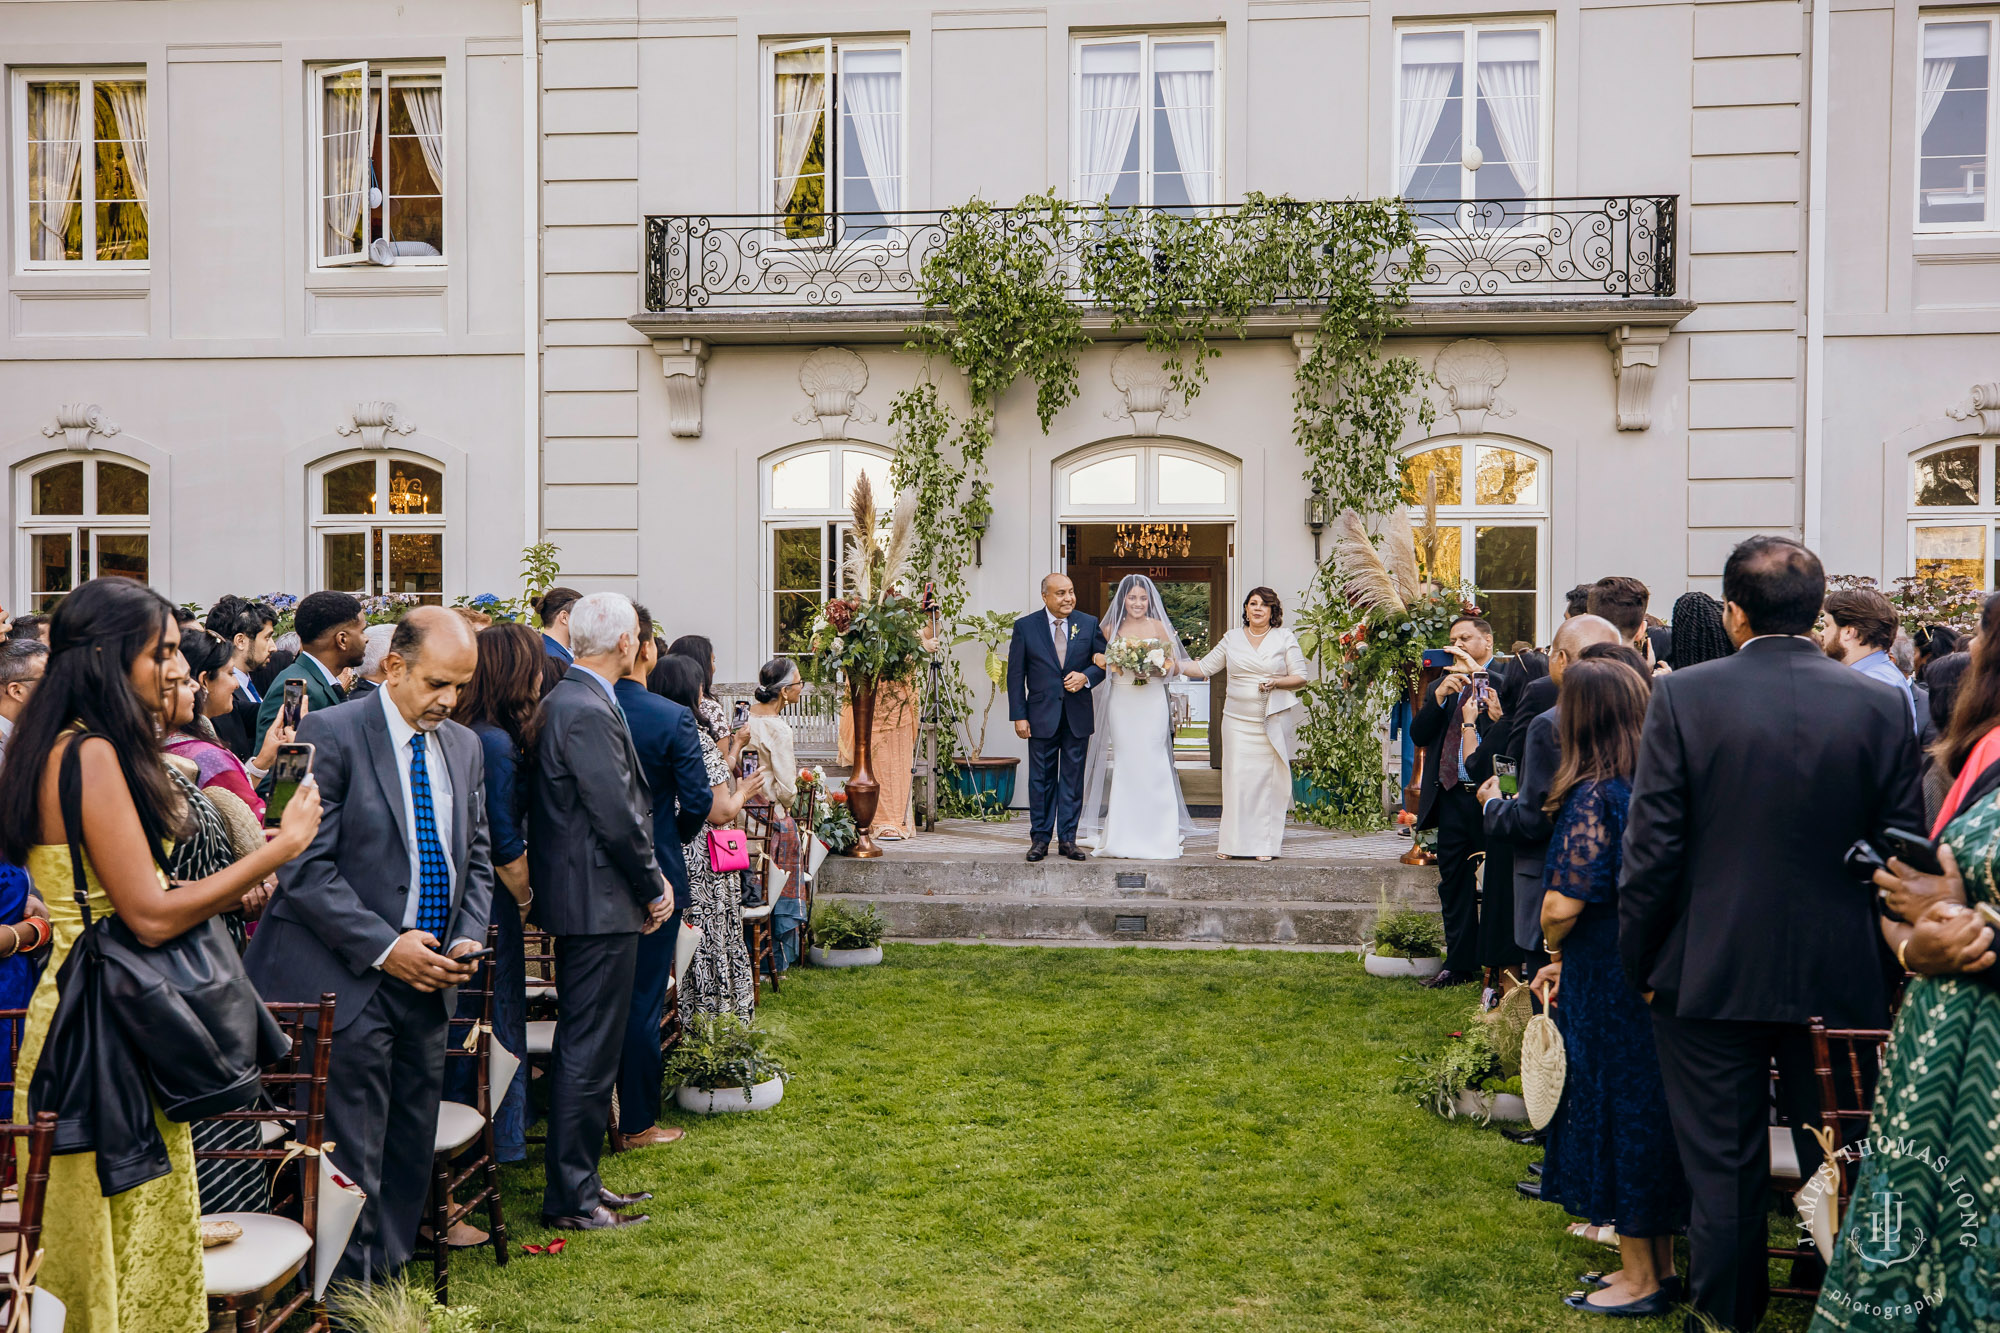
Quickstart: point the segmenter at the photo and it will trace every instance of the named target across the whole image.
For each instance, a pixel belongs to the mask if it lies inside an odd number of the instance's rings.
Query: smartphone
[[[1504,796],[1513,797],[1518,795],[1518,761],[1508,757],[1495,755],[1493,762],[1493,773],[1500,791]]]
[[[739,700],[735,702],[731,731],[741,730],[746,724],[749,714],[749,704],[747,700]]]
[[[494,948],[490,946],[457,957],[452,960],[462,965],[469,965],[478,963],[492,957],[496,952]]]
[[[1448,671],[1454,667],[1456,660],[1454,656],[1448,649],[1435,648],[1423,651],[1421,662],[1424,668],[1435,668]]]
[[[751,748],[746,748],[741,756],[740,765],[740,777],[747,778],[751,776],[760,768],[760,758],[758,752]]]
[[[279,745],[271,772],[273,782],[272,793],[268,800],[264,822],[265,827],[277,827],[289,802],[310,775],[314,753],[314,745],[301,743]]]
[[[283,689],[282,715],[285,727],[289,729],[295,729],[299,723],[306,691],[306,683],[302,679],[295,678],[285,681]]]
[[[1905,830],[1890,828],[1883,831],[1880,841],[1888,848],[1888,853],[1923,874],[1936,876],[1945,873],[1937,854],[1936,843],[1930,839]]]
[[[1475,697],[1480,703],[1484,704],[1489,688],[1489,672],[1484,669],[1475,669],[1472,673],[1472,679]]]

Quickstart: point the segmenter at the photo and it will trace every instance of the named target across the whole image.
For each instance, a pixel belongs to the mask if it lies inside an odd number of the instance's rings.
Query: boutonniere
[[[1072,639],[1077,635],[1077,627],[1074,623],[1070,623],[1067,627],[1068,631],[1068,637]]]

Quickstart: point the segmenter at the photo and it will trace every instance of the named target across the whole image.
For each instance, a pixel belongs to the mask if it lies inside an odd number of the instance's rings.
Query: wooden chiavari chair
[[[1831,1133],[1838,1147],[1864,1137],[1872,1110],[1882,1049],[1891,1034],[1885,1029],[1828,1029],[1819,1017],[1810,1019],[1818,1129]],[[1789,1128],[1772,1127],[1772,1187],[1793,1195],[1807,1183]],[[1823,1275],[1820,1253],[1810,1234],[1802,1234],[1797,1246],[1767,1246],[1769,1257],[1794,1261],[1795,1272]],[[1818,1200],[1816,1207],[1830,1209],[1832,1222],[1837,1229],[1851,1194],[1856,1164],[1837,1154],[1834,1159],[1838,1184],[1835,1198]],[[1816,1301],[1822,1284],[1816,1279],[1772,1286],[1772,1295]]]
[[[481,963],[472,981],[458,988],[458,996],[478,1002],[478,1017],[448,1019],[446,1058],[475,1061],[475,1104],[442,1101],[439,1112],[428,1208],[431,1237],[427,1243],[419,1238],[418,1253],[428,1250],[434,1266],[434,1285],[437,1303],[448,1304],[449,1230],[483,1204],[497,1266],[506,1266],[508,1255],[499,1170],[493,1130],[493,1062],[500,1057],[510,1082],[514,1063],[511,1055],[496,1057],[492,1030],[495,960],[490,956]],[[460,1200],[457,1193],[477,1176],[483,1178],[469,1198]],[[489,925],[485,944],[497,949],[498,927]]]
[[[48,1172],[57,1121],[54,1111],[42,1111],[31,1124],[0,1123],[0,1153],[4,1153],[10,1178],[18,1183],[17,1195],[0,1210],[0,1267],[10,1278],[7,1288],[0,1296],[0,1327],[11,1328],[18,1325],[14,1303],[23,1287],[33,1292],[26,1317],[19,1317],[18,1326],[32,1331],[49,1325],[61,1306],[52,1293],[33,1291],[34,1275],[38,1266]]]

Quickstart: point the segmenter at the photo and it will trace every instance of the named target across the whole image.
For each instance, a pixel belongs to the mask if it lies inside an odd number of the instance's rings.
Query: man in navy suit
[[[1107,649],[1098,619],[1076,610],[1076,593],[1071,579],[1057,572],[1044,577],[1040,590],[1045,610],[1016,620],[1009,652],[1008,679],[1010,717],[1019,736],[1029,741],[1029,796],[1032,844],[1026,858],[1030,863],[1045,860],[1052,831],[1058,835],[1060,853],[1073,861],[1086,859],[1074,841],[1081,814],[1083,777],[1089,738],[1094,730],[1094,706],[1089,690],[1105,678],[1095,659]]]

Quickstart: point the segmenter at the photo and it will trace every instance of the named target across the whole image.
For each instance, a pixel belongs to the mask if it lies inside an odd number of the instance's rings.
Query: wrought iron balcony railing
[[[955,215],[934,211],[880,215],[660,215],[646,218],[645,308],[646,312],[916,307],[925,261],[944,245]],[[1675,294],[1677,195],[1415,202],[1426,254],[1410,290],[1417,300],[1664,298]],[[1087,301],[1076,282],[1083,251],[1126,218],[1132,234],[1143,237],[1149,209],[1112,210],[1108,217],[1089,205],[1053,251],[1056,279]],[[1224,208],[1177,223],[1211,226],[1230,234],[1250,225],[1237,210]],[[1024,212],[999,208],[982,225],[1040,225]],[[1399,276],[1408,254],[1386,256],[1381,279]],[[1333,210],[1347,205],[1334,201],[1286,205],[1302,209]],[[1309,293],[1281,303],[1308,304]]]

